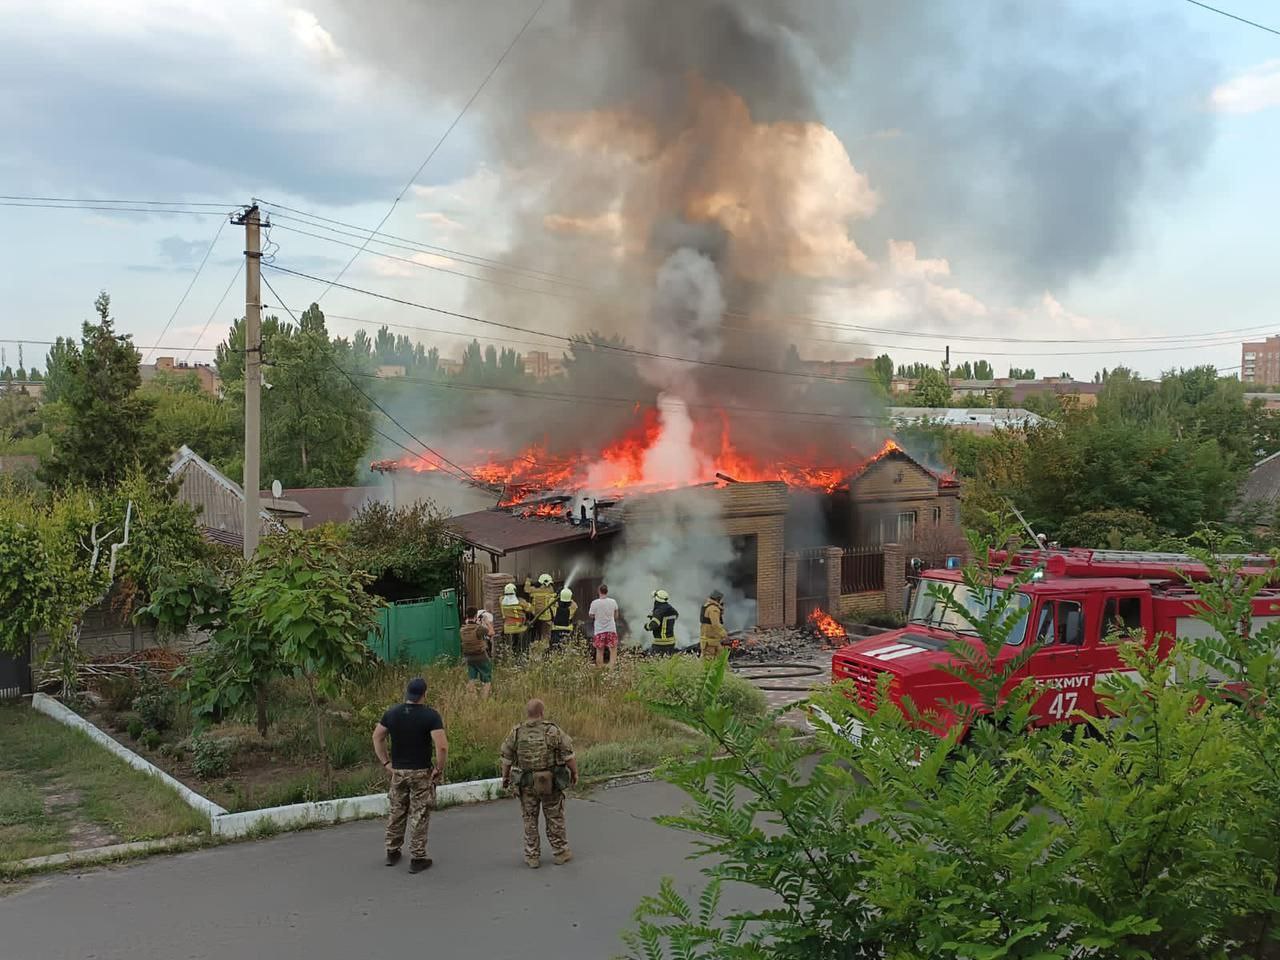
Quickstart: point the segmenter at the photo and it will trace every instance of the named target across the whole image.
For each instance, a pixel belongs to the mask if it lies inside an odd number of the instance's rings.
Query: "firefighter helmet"
[[[539,576],[538,580],[539,586],[546,587],[553,585],[553,578],[548,573],[544,573]]]
[[[571,602],[573,599],[573,592],[567,587],[560,591],[559,598],[560,602]]]
[[[504,587],[503,592],[505,596],[515,596],[517,592],[515,583],[509,582]]]
[[[724,595],[721,590],[715,589],[710,594],[710,598],[718,602],[724,600]]]
[[[665,590],[660,589],[655,591],[653,595],[654,599],[660,602],[668,602],[670,598],[669,593]]]

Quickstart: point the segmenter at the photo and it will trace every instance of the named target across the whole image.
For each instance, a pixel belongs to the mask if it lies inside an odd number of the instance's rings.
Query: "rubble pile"
[[[827,655],[844,641],[835,642],[807,628],[780,628],[772,629],[758,628],[731,635],[731,656],[734,663],[762,663],[812,660]]]

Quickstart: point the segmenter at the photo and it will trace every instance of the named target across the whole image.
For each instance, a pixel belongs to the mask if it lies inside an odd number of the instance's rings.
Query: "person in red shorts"
[[[593,623],[593,645],[595,652],[595,662],[597,666],[616,665],[618,645],[617,619],[619,607],[616,601],[608,596],[608,586],[603,584],[599,588],[599,596],[589,605],[588,614]]]

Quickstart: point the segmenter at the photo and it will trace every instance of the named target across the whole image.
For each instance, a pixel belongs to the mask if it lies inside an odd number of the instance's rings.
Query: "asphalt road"
[[[609,958],[623,953],[619,937],[641,897],[656,891],[661,876],[674,875],[684,893],[701,886],[696,865],[683,859],[692,850],[688,836],[650,822],[653,814],[677,811],[683,796],[666,784],[648,783],[597,791],[588,799],[571,799],[567,809],[568,832],[575,859],[570,865],[554,866],[544,841],[543,867],[533,871],[522,865],[519,812],[512,801],[452,808],[432,817],[429,851],[435,865],[422,875],[407,874],[407,859],[393,869],[382,865],[382,821],[367,821],[142,861],[134,865],[47,877],[0,899],[0,957],[4,960],[149,960],[271,958],[275,960],[353,960],[393,956],[538,960],[545,958]]]

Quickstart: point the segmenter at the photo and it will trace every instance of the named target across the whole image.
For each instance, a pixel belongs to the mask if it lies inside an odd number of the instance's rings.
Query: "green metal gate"
[[[367,643],[377,656],[388,662],[428,663],[440,658],[456,658],[460,657],[459,620],[456,592],[449,588],[433,600],[419,599],[396,602],[379,610],[379,623],[382,633],[372,632],[367,636]]]

